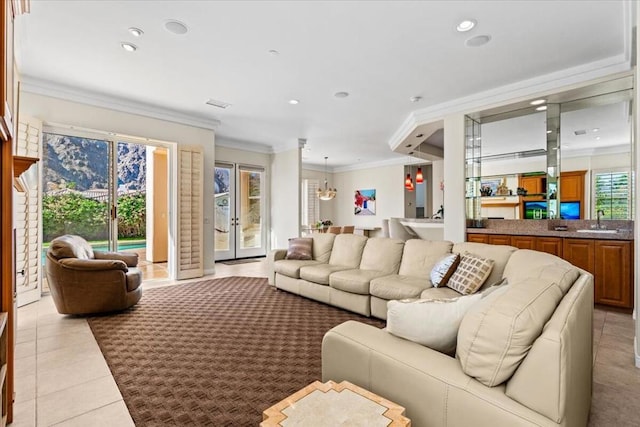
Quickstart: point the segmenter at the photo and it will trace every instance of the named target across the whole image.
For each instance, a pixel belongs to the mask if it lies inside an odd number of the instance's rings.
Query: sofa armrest
[[[557,425],[552,421],[506,396],[503,386],[489,388],[464,373],[457,359],[420,345],[394,336],[383,330],[354,321],[348,321],[332,329],[324,336],[322,346],[322,380],[349,381],[405,407],[407,416],[412,420],[413,425],[481,426],[510,425]]]
[[[280,260],[285,259],[287,253],[287,249],[276,249],[269,252],[267,256],[268,274],[268,283],[273,286],[275,286],[275,271],[274,262]]]
[[[139,257],[138,253],[124,252],[118,252],[98,251],[94,251],[94,258],[101,260],[119,260],[124,262],[129,267],[136,267],[138,263]]]
[[[58,263],[63,267],[69,269],[83,271],[90,271],[121,270],[126,273],[128,270],[127,266],[124,261],[110,259],[108,260],[89,259],[67,258],[58,260]]]

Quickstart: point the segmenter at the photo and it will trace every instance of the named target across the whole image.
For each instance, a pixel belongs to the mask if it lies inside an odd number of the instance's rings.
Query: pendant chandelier
[[[327,159],[329,158],[325,156],[325,170],[324,189],[317,189],[317,195],[319,199],[325,201],[333,199],[337,195],[337,191],[334,187],[333,189],[328,187],[327,174]]]
[[[404,185],[406,190],[410,191],[410,192],[415,190],[415,188],[411,174],[413,166],[409,163],[409,172],[406,177]],[[416,184],[420,184],[424,183],[424,177],[422,172],[422,168],[418,165],[416,173],[415,182]]]

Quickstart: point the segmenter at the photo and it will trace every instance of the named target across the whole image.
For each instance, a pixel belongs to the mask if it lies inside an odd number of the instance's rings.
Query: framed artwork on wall
[[[375,215],[376,209],[376,189],[364,189],[362,190],[356,190],[354,198],[354,215]]]

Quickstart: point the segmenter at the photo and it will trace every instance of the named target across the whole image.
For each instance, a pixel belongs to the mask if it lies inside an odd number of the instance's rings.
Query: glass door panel
[[[235,187],[235,169],[234,165],[228,164],[216,164],[214,179],[214,187],[215,195],[214,199],[215,209],[215,260],[222,260],[231,259],[235,258],[235,211],[233,202],[235,198],[231,190]]]
[[[146,153],[147,147],[141,144],[117,142],[117,185],[116,189],[117,209],[117,251],[130,251],[139,253],[141,261],[145,259],[146,240],[146,207],[147,169],[146,164],[147,158]]]
[[[66,234],[75,234],[84,238],[96,249],[108,249],[110,207],[112,203],[109,187],[109,175],[110,153],[108,141],[48,133],[43,133],[43,200],[42,209],[44,250],[53,238]]]
[[[244,166],[240,166],[238,173],[239,177],[238,200],[237,204],[239,215],[238,225],[239,229],[237,247],[238,248],[236,256],[238,258],[254,256],[260,256],[265,254],[263,234],[263,211],[264,207],[263,198],[264,178],[263,180],[264,171]]]

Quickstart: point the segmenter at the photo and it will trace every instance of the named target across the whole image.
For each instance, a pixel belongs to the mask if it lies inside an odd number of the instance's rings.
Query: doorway
[[[86,239],[95,250],[136,252],[139,256],[139,264],[144,280],[170,278],[167,262],[168,230],[167,220],[169,187],[167,178],[169,174],[168,149],[109,137],[105,135],[83,134],[71,135],[63,130],[46,129],[43,133],[42,205],[43,257],[49,243],[53,238],[65,234],[76,234]],[[156,238],[149,240],[147,227],[162,224],[167,228],[164,233],[151,233]]]
[[[264,256],[266,255],[266,232],[264,224],[265,198],[265,171],[262,167],[230,163],[215,163],[214,185],[215,195],[214,199],[215,207],[215,260],[219,261]]]

